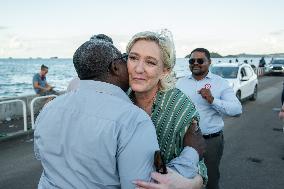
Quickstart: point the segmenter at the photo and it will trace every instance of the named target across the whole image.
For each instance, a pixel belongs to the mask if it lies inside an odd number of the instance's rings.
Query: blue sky
[[[49,57],[54,56],[70,58],[78,46],[94,34],[103,33],[110,35],[120,50],[125,52],[125,47],[131,36],[138,32],[148,30],[158,30],[162,28],[168,28],[173,34],[176,47],[177,57],[183,57],[196,47],[205,47],[211,51],[218,52],[223,55],[242,53],[277,53],[284,52],[284,0],[204,0],[200,1],[186,0],[119,0],[105,0],[101,1],[93,0],[12,0],[6,1],[0,0],[0,57],[4,58],[9,57]]]

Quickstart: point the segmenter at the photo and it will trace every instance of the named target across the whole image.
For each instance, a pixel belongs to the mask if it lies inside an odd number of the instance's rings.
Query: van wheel
[[[254,89],[254,91],[251,97],[250,98],[251,101],[255,101],[257,98],[257,84]]]
[[[241,91],[237,91],[236,96],[241,103]]]

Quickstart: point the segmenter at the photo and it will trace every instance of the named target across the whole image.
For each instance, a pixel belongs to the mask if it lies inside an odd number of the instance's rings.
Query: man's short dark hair
[[[94,40],[99,39],[107,41],[113,44],[113,42],[112,38],[111,38],[108,36],[104,34],[97,34],[99,35],[95,35],[90,38],[90,40]]]
[[[83,80],[86,79],[96,78],[100,78],[104,76],[108,71],[109,64],[115,59],[120,57],[121,56],[121,52],[113,45],[112,40],[111,38],[103,34],[98,34],[100,35],[95,35],[91,37],[91,39],[80,46],[76,51],[73,56],[73,63],[79,78]]]
[[[203,48],[197,48],[193,50],[190,54],[191,56],[193,52],[201,52],[205,54],[206,57],[210,62],[211,58],[210,53],[207,49]]]
[[[41,66],[41,70],[48,69],[48,67],[43,64]]]

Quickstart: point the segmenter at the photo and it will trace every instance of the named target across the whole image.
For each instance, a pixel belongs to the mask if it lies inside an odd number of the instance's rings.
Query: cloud
[[[5,52],[3,48],[0,48],[0,56],[2,56],[6,53]]]
[[[9,28],[5,26],[0,26],[0,30],[4,30]]]
[[[23,43],[22,40],[21,40],[16,36],[15,36],[10,39],[8,47],[11,49],[18,49],[23,47]]]
[[[283,35],[284,33],[284,29],[280,29],[282,30],[274,31],[269,33],[270,35],[275,36]]]
[[[275,37],[271,36],[266,36],[262,38],[263,42],[267,44],[274,45],[278,44],[277,43],[277,39]]]

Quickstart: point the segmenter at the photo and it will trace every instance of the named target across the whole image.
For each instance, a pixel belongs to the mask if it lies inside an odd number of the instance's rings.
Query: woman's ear
[[[170,74],[171,70],[170,68],[164,68],[163,71],[163,77],[164,77],[169,74]]]

